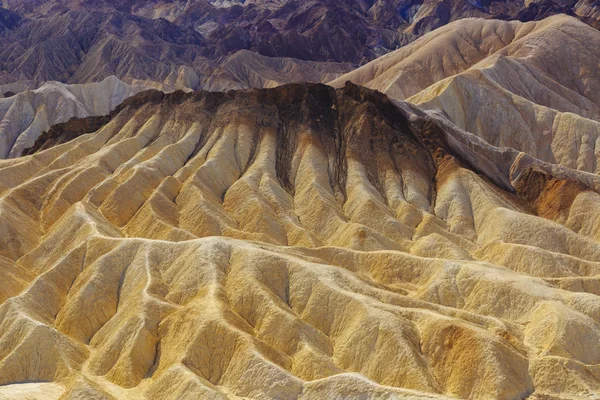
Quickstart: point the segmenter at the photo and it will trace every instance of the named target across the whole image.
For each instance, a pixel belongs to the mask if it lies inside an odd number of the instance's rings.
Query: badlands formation
[[[54,125],[66,122],[73,117],[103,116],[111,112],[125,100],[135,94],[153,87],[168,92],[173,91],[172,87],[158,82],[129,80],[133,83],[128,85],[112,75],[100,82],[68,85],[58,82],[46,82],[36,89],[28,89],[29,83],[4,85],[5,91],[18,90],[17,94],[0,100],[0,159],[18,157],[34,144],[37,138]],[[208,91],[224,91],[236,89],[263,88],[273,87],[292,82],[328,82],[351,69],[351,64],[322,63],[282,58],[271,58],[247,51],[240,51],[222,61],[219,67],[213,70],[201,85]],[[183,85],[186,91],[192,89]]]
[[[328,82],[353,68],[351,64],[323,63],[284,58],[271,58],[247,51],[239,51],[221,61],[219,67],[212,70],[200,84],[196,81],[172,85],[158,81],[129,79],[130,84],[124,83],[113,75],[99,82],[67,85],[56,81],[42,83],[38,86],[34,81],[18,82],[1,86],[4,93],[17,91],[16,95],[0,99],[0,159],[18,157],[27,149],[32,146],[37,138],[55,124],[63,123],[74,117],[80,118],[105,115],[111,112],[127,98],[144,90],[156,88],[166,92],[173,91],[175,87],[189,91],[198,86],[211,91],[225,91],[235,89],[264,88],[273,87],[292,82]],[[37,89],[30,89],[31,85]]]
[[[430,115],[407,103],[392,101],[382,94],[349,83],[338,89],[316,84],[296,84],[270,89],[221,93],[144,92],[132,97],[107,117],[84,120],[100,124],[96,132],[76,135],[86,125],[75,119],[39,139],[46,149],[21,158],[0,161],[0,260],[4,272],[0,295],[0,398],[97,399],[187,399],[212,398],[293,399],[356,398],[445,398],[552,399],[593,398],[600,388],[600,247],[599,176],[544,162],[516,150],[494,147],[440,115]],[[75,139],[54,146],[64,131]]]
[[[364,66],[329,86],[309,83],[219,93],[147,91],[133,95],[116,108],[108,101],[102,114],[53,125],[27,148],[23,157],[0,160],[0,399],[450,399],[595,399],[600,391],[600,182],[598,171],[599,59],[598,32],[570,17],[558,16],[540,22],[462,21],[429,33],[415,43]],[[219,75],[258,79],[243,72],[248,54],[242,52]],[[276,66],[267,86],[288,68]]]

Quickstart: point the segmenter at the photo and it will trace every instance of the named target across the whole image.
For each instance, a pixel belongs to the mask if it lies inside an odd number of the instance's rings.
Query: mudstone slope
[[[20,156],[24,150],[33,145],[38,137],[52,126],[59,123],[63,123],[75,117],[80,118],[91,116],[103,116],[112,111],[130,96],[150,88],[140,85],[128,85],[113,76],[97,83],[67,85],[57,82],[49,82],[34,90],[25,89],[19,93],[0,100],[0,159]]]

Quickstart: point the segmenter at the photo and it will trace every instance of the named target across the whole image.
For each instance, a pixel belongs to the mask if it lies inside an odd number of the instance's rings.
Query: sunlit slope
[[[8,98],[0,99],[0,158],[17,157],[27,148],[33,145],[39,135],[48,130],[52,125],[68,121],[72,117],[82,118],[92,115],[106,115],[131,96],[148,88],[140,85],[128,85],[113,76],[97,83],[67,85],[57,82],[49,82],[34,90],[26,90]]]

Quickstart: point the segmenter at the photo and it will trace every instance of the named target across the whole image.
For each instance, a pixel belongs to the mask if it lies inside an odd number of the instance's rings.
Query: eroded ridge
[[[38,140],[43,151],[18,159],[0,161],[0,259],[4,280],[0,286],[0,397],[25,390],[43,390],[49,398],[250,398],[265,399],[380,398],[591,398],[599,388],[600,257],[597,180],[524,157],[521,153],[497,149],[466,136],[451,124],[371,90],[349,84],[337,90],[323,85],[301,84],[272,89],[221,93],[145,92],[129,99],[88,134],[89,124],[76,121],[55,128]],[[547,208],[558,184],[575,188],[566,199],[570,207]]]
[[[343,86],[347,80],[381,91],[396,99],[408,101],[424,109],[440,110],[459,127],[476,135],[493,146],[512,148],[546,162],[593,174],[600,174],[600,73],[597,66],[600,61],[600,31],[564,14],[539,21],[529,22],[469,19],[454,22],[427,34],[415,42],[383,56],[331,82],[332,86]]]

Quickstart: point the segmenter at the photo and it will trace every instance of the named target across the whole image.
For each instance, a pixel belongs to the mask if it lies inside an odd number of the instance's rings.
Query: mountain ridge
[[[600,100],[597,95],[600,79],[593,66],[600,57],[593,44],[600,43],[600,35],[598,31],[568,16],[555,16],[540,22],[527,23],[477,20],[466,20],[461,24],[451,24],[425,36],[414,44],[383,57],[331,82],[333,86],[342,86],[347,79],[382,91],[395,98],[402,99],[429,110],[440,109],[451,120],[461,128],[477,135],[494,146],[511,147],[544,161],[589,173],[598,173],[598,155],[596,151],[600,116]]]
[[[537,20],[564,12],[595,25],[594,8],[585,2],[569,2],[564,5],[551,1],[523,3],[519,1],[474,3],[445,0],[430,0],[415,3],[396,0],[382,0],[375,2],[348,0],[342,2],[314,0],[303,2],[292,0],[284,2],[254,2],[242,5],[230,3],[217,7],[206,1],[155,1],[138,8],[135,2],[126,3],[49,0],[42,0],[23,5],[18,1],[6,1],[2,4],[10,9],[7,28],[0,33],[0,43],[4,49],[0,56],[0,64],[5,71],[0,81],[5,84],[21,80],[47,81],[56,80],[67,83],[84,83],[101,80],[112,74],[125,81],[152,81],[175,89],[200,87],[212,70],[220,68],[220,60],[241,50],[245,50],[276,59],[290,58],[321,63],[333,62],[360,65],[408,44],[427,33],[454,21],[470,17],[531,20]],[[518,10],[531,10],[519,16]],[[149,62],[154,69],[146,68]]]

